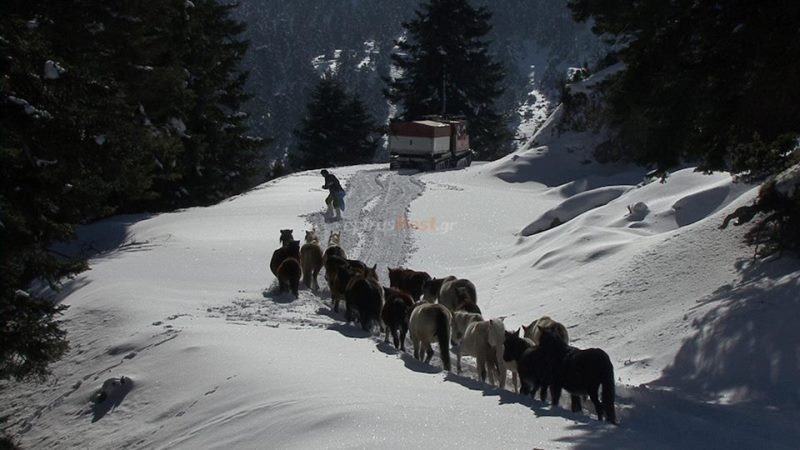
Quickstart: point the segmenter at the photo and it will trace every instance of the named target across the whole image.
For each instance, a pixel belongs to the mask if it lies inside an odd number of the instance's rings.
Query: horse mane
[[[294,241],[293,234],[293,230],[291,229],[281,229],[280,232],[279,242],[283,245],[286,246],[290,244],[293,239]]]
[[[290,256],[297,258],[299,258],[300,254],[299,255],[300,247],[300,241],[298,240],[291,240],[285,245],[287,248]]]
[[[338,231],[332,231],[329,237],[328,241],[328,245],[329,247],[336,246],[340,246],[341,237],[341,233]]]
[[[562,340],[554,331],[549,328],[538,327],[541,331],[541,335],[539,343],[539,347],[548,352],[556,352],[560,354],[566,354],[574,347],[571,347]]]
[[[311,231],[306,231],[305,242],[311,244],[315,244],[319,245],[319,240],[316,234],[315,230],[312,229]]]

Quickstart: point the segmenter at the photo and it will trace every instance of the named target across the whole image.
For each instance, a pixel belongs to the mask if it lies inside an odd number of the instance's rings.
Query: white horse
[[[458,367],[460,368],[461,354],[476,356],[478,373],[481,381],[486,382],[487,374],[491,384],[498,383],[501,389],[505,388],[506,374],[506,365],[503,358],[505,334],[505,329],[503,321],[496,319],[481,321],[473,321],[468,324],[458,350]]]
[[[465,311],[457,311],[453,313],[451,324],[451,341],[453,345],[457,347],[457,372],[461,374],[461,343],[467,328],[471,323],[483,321],[483,317],[479,314]]]
[[[440,353],[444,368],[449,371],[451,369],[449,349],[450,333],[452,314],[447,308],[441,305],[421,302],[413,310],[410,317],[409,330],[414,350],[414,357],[418,360],[422,360],[422,353],[425,353],[425,362],[429,363],[433,355],[433,350],[431,344],[434,340],[438,341]]]

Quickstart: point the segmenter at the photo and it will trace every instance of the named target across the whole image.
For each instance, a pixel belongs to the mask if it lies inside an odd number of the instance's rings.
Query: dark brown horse
[[[409,327],[409,318],[415,303],[410,295],[398,289],[390,287],[384,287],[384,305],[382,309],[381,316],[385,326],[385,342],[389,343],[389,336],[390,330],[392,335],[395,348],[405,351],[404,344]]]
[[[359,274],[364,275],[369,274],[368,268],[365,263],[357,260],[348,260],[335,255],[329,255],[325,260],[326,278],[329,284],[334,311],[338,312],[338,306],[340,301],[344,298],[348,283],[352,275]],[[370,276],[377,282],[377,274],[373,272]],[[342,272],[343,268],[346,271]]]
[[[277,270],[279,265],[287,258],[292,257],[300,260],[300,241],[292,240],[274,251],[270,263],[270,271],[277,277],[278,273]]]
[[[415,302],[418,302],[423,292],[423,286],[426,282],[431,280],[430,276],[427,272],[415,271],[410,269],[398,268],[388,268],[388,273],[391,287],[397,288],[411,295]]]
[[[506,331],[505,335],[503,359],[508,363],[511,363],[511,369],[514,370],[513,364],[515,364],[521,384],[520,391],[521,394],[534,396],[539,390],[541,402],[546,400],[547,387],[552,383],[551,371],[545,359],[545,354],[534,347],[532,341],[518,336],[517,332],[510,332]]]
[[[364,272],[354,268],[339,268],[338,278],[347,282],[344,294],[346,307],[345,318],[348,323],[354,320],[354,312],[358,314],[358,319],[363,330],[370,332],[375,321],[382,330],[380,319],[383,304],[383,289],[377,280],[376,267],[369,268]]]
[[[288,257],[281,262],[277,270],[277,275],[279,287],[279,291],[283,292],[287,290],[291,291],[295,298],[299,298],[299,284],[302,273],[300,261],[294,257]]]
[[[571,393],[572,411],[578,412],[582,411],[580,396],[588,395],[594,405],[599,421],[604,419],[612,424],[616,422],[614,402],[615,398],[614,369],[609,357],[604,351],[598,348],[580,349],[566,345],[559,335],[549,329],[542,329],[541,340],[537,350],[542,353],[550,374],[551,388],[551,402],[557,406],[562,388]],[[602,397],[597,395],[602,387]]]

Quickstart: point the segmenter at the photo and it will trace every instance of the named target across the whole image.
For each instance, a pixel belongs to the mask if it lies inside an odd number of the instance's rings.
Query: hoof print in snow
[[[93,416],[92,423],[99,420],[122,403],[122,401],[125,397],[133,388],[133,380],[128,377],[122,376],[118,378],[110,378],[104,381],[103,386],[92,396],[92,408]]]

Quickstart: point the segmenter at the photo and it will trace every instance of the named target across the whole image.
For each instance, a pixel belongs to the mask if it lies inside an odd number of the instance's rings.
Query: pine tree
[[[263,144],[263,140],[248,135],[245,123],[247,115],[239,109],[250,97],[244,90],[247,73],[240,70],[240,63],[250,43],[239,38],[246,26],[230,16],[236,5],[219,3],[214,0],[196,0],[187,11],[188,19],[187,30],[181,36],[187,47],[180,61],[186,73],[186,107],[182,115],[186,129],[180,133],[185,148],[178,162],[178,170],[183,174],[178,189],[188,197],[182,204],[207,204],[240,192],[249,186],[257,170],[258,150]]]
[[[44,282],[56,290],[63,278],[87,268],[84,259],[56,254],[51,245],[74,237],[74,227],[116,213],[209,203],[248,187],[259,141],[248,136],[239,107],[247,97],[242,88],[246,77],[237,67],[247,45],[237,38],[243,25],[229,18],[231,7],[209,0],[146,0],[134,2],[109,2],[102,0],[44,0],[37,2],[9,0],[0,4],[0,97],[0,287],[0,379],[45,376],[48,363],[62,355],[68,344],[56,318],[63,308],[29,292],[31,284]]]
[[[511,135],[505,124],[505,118],[494,109],[494,102],[503,92],[501,84],[505,76],[503,67],[494,61],[489,52],[489,43],[483,39],[491,29],[490,20],[491,14],[486,7],[472,8],[466,0],[432,0],[421,5],[421,10],[416,11],[414,20],[402,24],[408,35],[406,39],[396,40],[397,51],[392,56],[394,66],[402,72],[398,78],[388,80],[387,98],[394,104],[403,104],[403,119],[412,120],[427,115],[463,115],[468,121],[472,145],[480,158],[496,158],[509,152]]]
[[[373,138],[376,128],[373,119],[369,116],[363,103],[357,96],[350,96],[341,83],[330,75],[325,75],[312,91],[306,114],[301,123],[300,129],[296,131],[297,149],[289,156],[292,167],[299,170],[364,163],[371,161],[377,148],[377,143]]]
[[[796,81],[800,65],[800,5],[795,2],[743,2],[735,0],[712,2],[642,2],[570,0],[569,5],[578,20],[594,19],[594,32],[599,34],[608,33],[624,44],[618,54],[626,68],[608,82],[607,92],[611,121],[619,132],[615,145],[630,159],[665,170],[683,161],[696,161],[706,170],[731,169],[740,172],[751,168],[732,165],[732,161],[748,161],[757,172],[765,173],[756,158],[732,157],[734,152],[746,148],[761,148],[760,141],[781,145],[787,134],[797,136],[800,131],[800,85]],[[772,166],[771,173],[781,170],[789,159],[785,157],[780,165],[771,158],[762,162]]]

